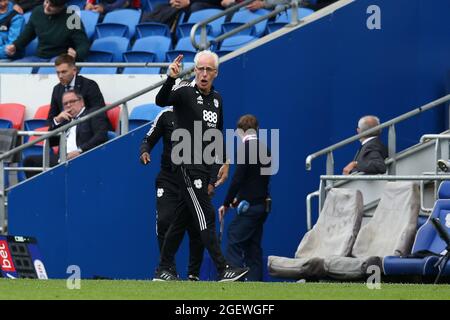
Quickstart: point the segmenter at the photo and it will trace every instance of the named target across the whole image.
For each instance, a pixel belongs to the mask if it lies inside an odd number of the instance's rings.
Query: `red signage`
[[[15,268],[12,259],[7,243],[5,240],[0,240],[0,269],[6,272],[15,272]]]

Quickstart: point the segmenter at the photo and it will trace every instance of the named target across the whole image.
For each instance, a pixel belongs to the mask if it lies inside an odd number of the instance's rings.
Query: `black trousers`
[[[262,251],[261,243],[263,232],[263,225],[267,217],[264,204],[250,206],[246,212],[235,216],[228,228],[228,242],[226,254],[227,259],[232,266],[237,267],[241,267],[246,266],[250,268],[247,278],[248,281],[262,281],[263,270]]]
[[[208,190],[209,177],[203,173],[189,172],[182,166],[178,166],[175,172],[180,189],[177,205],[175,211],[175,218],[169,229],[166,233],[165,239],[161,253],[160,264],[160,269],[169,269],[172,262],[182,240],[183,236],[189,225],[193,223],[195,227],[200,233],[202,242],[215,264],[219,275],[223,272],[227,264],[221,251],[216,232],[215,221],[215,210],[208,195]]]
[[[176,180],[176,177],[174,173],[166,170],[161,170],[156,179],[156,228],[157,236],[160,252],[162,251],[164,240],[171,223],[175,220],[176,208],[180,191],[179,190],[180,188]],[[190,254],[189,259],[188,274],[199,276],[202,262],[204,249],[199,232],[192,221],[187,227],[187,231],[189,236],[189,246]],[[173,259],[171,269],[176,272],[175,262]]]
[[[42,155],[30,155],[23,160],[23,166],[26,167],[41,167],[43,166],[43,162]],[[50,159],[49,163],[50,167],[52,167],[58,164],[58,158],[52,151],[50,154]],[[27,178],[29,178],[40,173],[41,172],[35,171],[25,171],[25,174]]]

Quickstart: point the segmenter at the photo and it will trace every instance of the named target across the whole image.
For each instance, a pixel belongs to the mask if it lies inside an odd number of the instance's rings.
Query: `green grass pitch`
[[[368,289],[364,283],[306,283],[276,282],[268,283],[246,282],[223,283],[215,282],[190,282],[186,281],[162,282],[123,280],[81,280],[79,289],[68,289],[66,280],[50,280],[0,279],[0,299],[63,299],[67,300],[78,299],[86,300],[105,299],[121,299],[176,300],[232,300],[236,299],[261,300],[334,299],[357,299],[366,300],[389,299],[401,300],[422,299],[450,299],[450,285],[410,284],[393,284],[381,283],[381,289]]]

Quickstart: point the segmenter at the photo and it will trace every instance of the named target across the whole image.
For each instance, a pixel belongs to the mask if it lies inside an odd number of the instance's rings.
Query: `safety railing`
[[[428,173],[418,176],[396,176],[396,165],[397,161],[425,148],[429,147],[434,142],[430,141],[426,142],[425,140],[436,139],[435,146],[435,160],[449,155],[448,147],[442,148],[441,141],[445,139],[450,139],[450,134],[430,135],[424,135],[419,141],[423,144],[417,148],[402,152],[400,156],[396,153],[396,139],[395,126],[396,124],[450,101],[450,94],[447,95],[383,123],[369,130],[346,139],[312,154],[308,155],[305,162],[307,171],[311,170],[313,160],[321,156],[326,155],[326,175],[321,177],[319,190],[308,194],[306,198],[306,220],[308,230],[312,228],[312,198],[319,197],[319,213],[323,205],[326,192],[332,188],[352,180],[420,180],[421,192],[421,210],[424,212],[430,212],[431,208],[426,208],[423,204],[424,199],[423,194],[425,180],[426,181],[438,180],[437,181],[450,179],[450,175],[441,175],[437,173],[437,167],[433,173]],[[358,140],[364,137],[380,131],[385,128],[389,128],[388,137],[388,158],[385,162],[388,167],[388,175],[378,175],[374,176],[359,174],[346,176],[342,175],[334,175],[334,163],[333,152],[338,149]],[[436,184],[434,195],[438,191]],[[324,187],[323,180],[327,184]],[[398,179],[393,178],[398,177]]]
[[[213,39],[209,40],[207,38],[207,25],[212,22],[224,16],[226,16],[237,11],[256,0],[246,0],[242,2],[214,15],[207,19],[197,23],[191,28],[190,37],[193,47],[201,50],[209,48],[212,45],[216,45],[225,39],[230,37],[263,21],[269,19],[290,8],[292,8],[291,21],[290,26],[299,24],[301,22],[298,18],[298,12],[297,10],[303,1],[304,0],[293,0],[288,4],[280,4],[273,10],[268,13],[248,22]],[[196,37],[198,28],[201,28],[200,33],[200,43],[197,42]]]
[[[77,62],[76,65],[78,67],[99,67],[103,68],[110,67],[116,67],[121,68],[130,67],[143,68],[149,67],[159,68],[167,67],[171,64],[167,62],[105,62]],[[9,67],[53,67],[55,66],[54,62],[17,62],[11,61],[13,62],[0,62],[0,68]]]
[[[305,163],[306,163],[306,170],[311,170],[312,162],[315,159],[323,155],[327,155],[326,170],[327,175],[334,175],[334,168],[333,151],[353,142],[379,131],[385,128],[389,128],[388,137],[388,150],[389,158],[393,159],[392,163],[389,167],[389,174],[394,175],[396,171],[396,163],[395,159],[396,151],[396,139],[395,126],[396,124],[413,117],[419,114],[432,109],[449,101],[450,101],[450,93],[448,95],[417,108],[409,112],[403,114],[395,118],[385,122],[371,129],[359,134],[353,136],[307,156]]]
[[[98,115],[118,106],[122,106],[121,119],[121,134],[124,134],[128,132],[128,112],[127,103],[132,100],[155,89],[160,87],[165,81],[165,79],[140,90],[122,99],[116,101],[106,106],[99,108],[92,112],[80,118],[49,132],[32,132],[32,135],[40,136],[35,139],[19,146],[0,155],[0,229],[4,234],[6,227],[7,205],[7,190],[4,182],[5,160],[23,150],[57,135],[60,135],[60,163],[66,162],[66,154],[65,152],[67,143],[66,138],[66,134],[61,134],[70,128],[90,119]],[[179,77],[183,78],[192,74],[193,67],[191,67],[181,72]],[[47,167],[44,163],[44,167],[48,168],[48,160],[46,160]],[[16,170],[19,168],[15,167],[14,169],[7,169],[10,170]],[[42,63],[38,63],[38,65],[42,65]],[[48,145],[44,142],[44,146]],[[82,65],[77,63],[77,66]]]

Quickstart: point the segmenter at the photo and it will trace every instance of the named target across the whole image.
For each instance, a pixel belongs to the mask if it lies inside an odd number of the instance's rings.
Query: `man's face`
[[[214,63],[214,58],[208,55],[204,55],[200,57],[195,69],[196,79],[195,77],[197,87],[203,92],[209,93],[212,86],[213,82],[217,75],[217,70]]]
[[[0,0],[0,11],[5,11],[7,8],[9,1],[7,0]]]
[[[77,70],[75,66],[71,66],[67,63],[63,63],[55,67],[56,69],[56,73],[61,84],[65,86],[69,84],[75,76],[77,72]]]
[[[59,13],[63,10],[64,6],[55,6],[51,4],[49,0],[44,0],[43,6],[44,8],[44,13],[47,15],[54,15]]]
[[[78,98],[76,94],[72,92],[70,92],[63,95],[62,103],[65,111],[69,112],[69,114],[73,117],[77,116],[83,107],[84,103],[83,99],[79,98]]]

